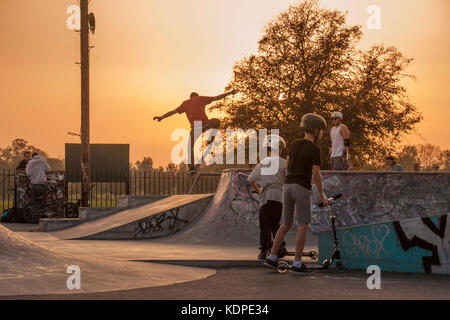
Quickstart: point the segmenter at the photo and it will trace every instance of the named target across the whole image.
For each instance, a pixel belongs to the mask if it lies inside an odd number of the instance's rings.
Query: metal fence
[[[117,206],[117,196],[122,195],[164,195],[187,194],[192,189],[191,193],[214,193],[220,179],[220,173],[213,173],[199,176],[197,180],[183,172],[140,171],[131,171],[128,177],[118,177],[106,172],[94,172],[90,175],[92,176],[90,204],[93,207],[112,207]],[[13,170],[2,170],[0,173],[0,204],[1,212],[14,206],[15,188],[15,174]],[[81,176],[77,177],[72,176],[67,180],[80,182],[66,182],[65,185],[67,201],[77,203],[81,198]]]

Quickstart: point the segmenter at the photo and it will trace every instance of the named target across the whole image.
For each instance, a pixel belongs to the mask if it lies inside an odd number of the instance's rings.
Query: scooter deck
[[[315,250],[311,250],[309,251],[304,251],[302,254],[303,257],[309,257],[314,260],[318,258],[318,252]],[[286,255],[287,256],[295,256],[295,252],[293,251],[288,251]]]

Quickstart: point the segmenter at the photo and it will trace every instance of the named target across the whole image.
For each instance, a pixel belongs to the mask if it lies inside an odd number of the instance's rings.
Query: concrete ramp
[[[145,239],[154,238],[175,233],[198,217],[211,200],[213,194],[196,194],[192,195],[176,195],[145,205],[135,208],[128,209],[100,219],[89,221],[74,227],[51,233],[58,238],[67,240],[72,239],[100,239],[104,240],[125,239]]]
[[[34,295],[38,297],[48,294],[65,294],[103,292],[126,290],[148,287],[160,286],[189,281],[198,280],[212,275],[216,271],[209,269],[189,268],[128,261],[126,259],[108,258],[100,253],[96,255],[86,254],[79,250],[77,255],[66,254],[70,251],[70,246],[63,251],[56,251],[50,250],[0,225],[0,299],[4,296],[11,296]],[[81,271],[80,289],[74,290],[69,289],[68,283],[75,283],[69,280],[77,269]],[[60,242],[55,240],[46,240],[44,246],[48,247],[49,242]],[[123,251],[123,246],[115,249]],[[52,238],[49,234],[45,236]]]
[[[257,193],[252,192],[252,188],[247,180],[250,170],[229,169],[223,171],[220,180],[219,184],[213,198],[200,217],[181,232],[169,237],[164,241],[194,244],[228,246],[259,246],[259,197]],[[288,245],[294,244],[295,234],[294,228],[288,235],[287,240]]]

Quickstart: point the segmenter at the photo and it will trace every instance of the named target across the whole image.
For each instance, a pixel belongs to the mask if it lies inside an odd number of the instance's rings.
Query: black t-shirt
[[[28,161],[25,159],[23,159],[18,165],[15,170],[21,170],[25,171],[26,169],[26,168]]]
[[[321,166],[320,154],[320,150],[317,145],[310,141],[305,139],[300,139],[293,142],[289,147],[288,153],[289,155],[289,161],[287,165],[287,170],[286,183],[296,183],[310,190],[311,190],[312,169],[313,165]]]

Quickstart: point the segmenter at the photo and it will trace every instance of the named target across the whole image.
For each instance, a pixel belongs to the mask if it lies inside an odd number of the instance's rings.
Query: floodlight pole
[[[82,182],[81,191],[82,207],[88,207],[90,202],[90,141],[90,124],[89,115],[90,111],[89,102],[89,39],[88,4],[89,0],[80,0],[80,37],[81,59],[81,132],[80,130],[81,138],[81,166]]]

